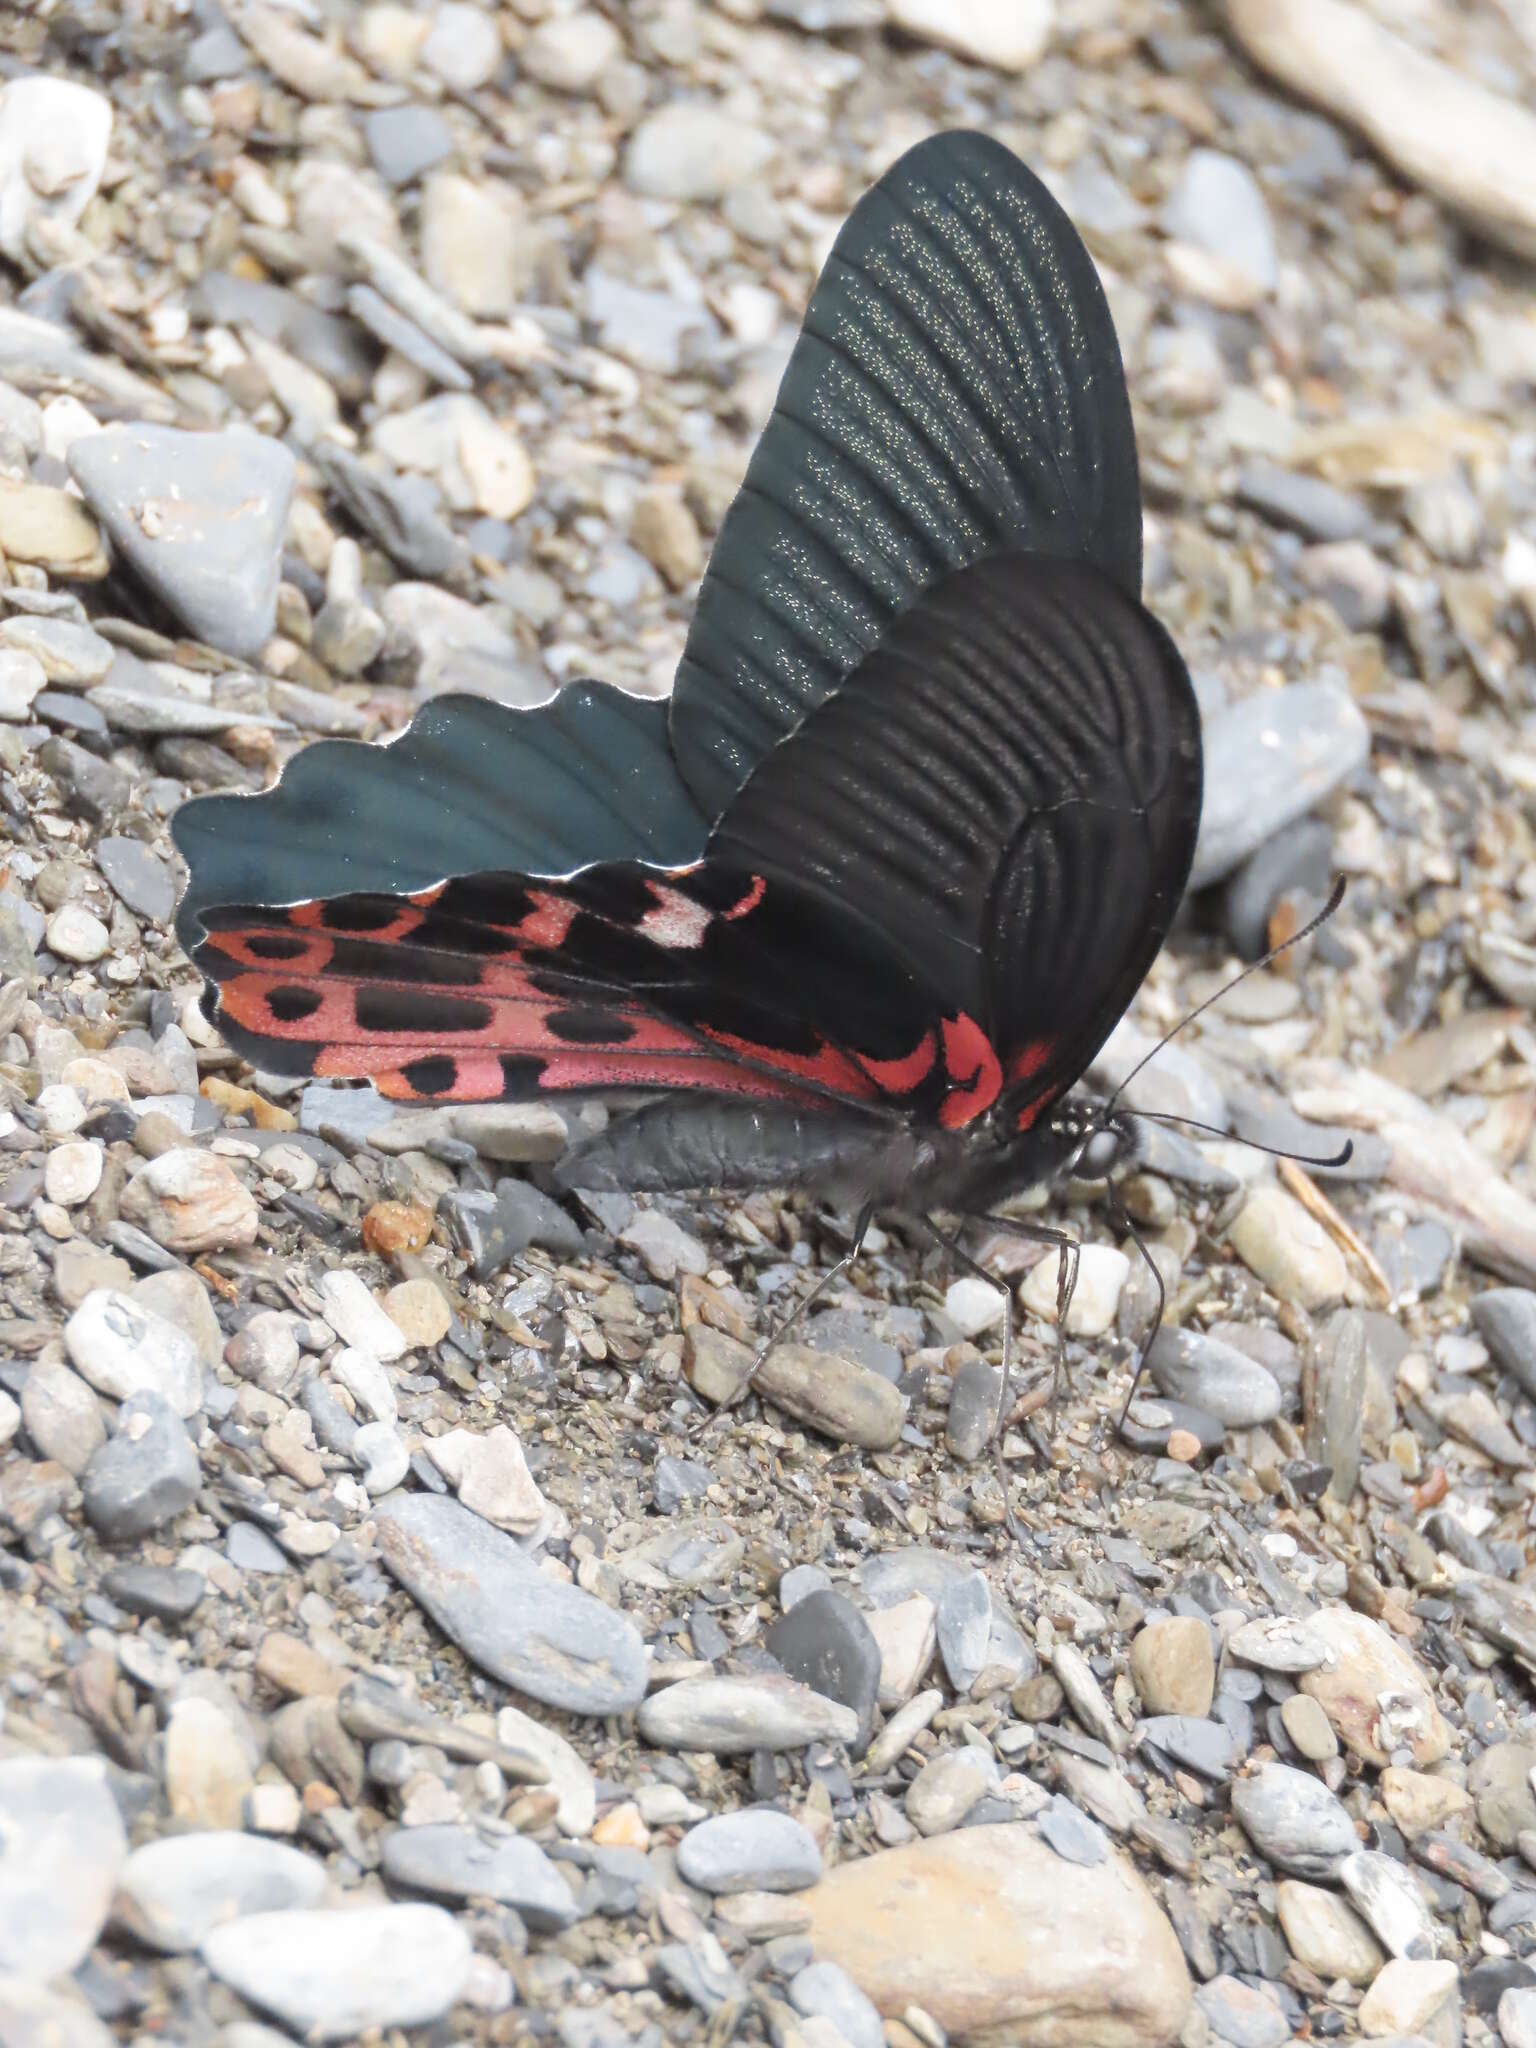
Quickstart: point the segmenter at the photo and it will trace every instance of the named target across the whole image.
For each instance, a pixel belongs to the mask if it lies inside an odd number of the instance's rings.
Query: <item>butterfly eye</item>
[[[1120,1134],[1112,1128],[1098,1131],[1088,1138],[1079,1156],[1077,1172],[1084,1178],[1100,1178],[1107,1175],[1117,1162],[1121,1148]]]

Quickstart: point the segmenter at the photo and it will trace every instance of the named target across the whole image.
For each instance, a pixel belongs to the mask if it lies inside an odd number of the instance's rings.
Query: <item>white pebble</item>
[[[1103,1335],[1112,1327],[1129,1269],[1127,1256],[1114,1247],[1086,1243],[1080,1247],[1077,1281],[1066,1319],[1067,1334],[1090,1338]],[[1020,1300],[1027,1310],[1053,1325],[1057,1318],[1057,1293],[1060,1252],[1053,1249],[1030,1273],[1020,1289]]]
[[[93,1141],[77,1140],[58,1146],[47,1158],[44,1174],[44,1186],[48,1200],[67,1208],[88,1200],[95,1192],[102,1178],[104,1157],[101,1147]]]
[[[45,930],[48,948],[61,958],[82,964],[90,964],[102,958],[110,947],[110,936],[107,926],[81,904],[67,903],[59,908],[50,919]]]
[[[1001,1323],[1007,1299],[1003,1287],[991,1284],[973,1275],[966,1275],[956,1280],[948,1287],[945,1298],[945,1313],[965,1338],[971,1338]]]

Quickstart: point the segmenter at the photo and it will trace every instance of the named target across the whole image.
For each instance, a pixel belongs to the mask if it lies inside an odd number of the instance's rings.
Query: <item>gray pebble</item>
[[[778,1583],[777,1594],[782,1610],[787,1613],[812,1593],[831,1589],[832,1583],[830,1574],[821,1566],[807,1564],[792,1567],[782,1575]]]
[[[260,2009],[272,2014],[300,2038],[318,2042],[349,2041],[371,2030],[432,2024],[457,2002],[470,1976],[473,1952],[468,1932],[443,1908],[424,1904],[362,1905],[346,1912],[317,1908],[251,1914],[213,1929],[202,1944],[203,1959],[215,1975]]]
[[[242,1520],[232,1523],[226,1532],[225,1549],[230,1562],[242,1570],[259,1574],[280,1575],[289,1571],[289,1561],[267,1533],[255,1523]]]
[[[1310,1879],[1332,1879],[1343,1859],[1361,1846],[1350,1815],[1333,1793],[1312,1774],[1281,1764],[1264,1764],[1250,1776],[1235,1780],[1230,1794],[1233,1812],[1258,1849],[1287,1873]]]
[[[1238,502],[1263,515],[1271,524],[1293,530],[1312,541],[1337,542],[1356,540],[1370,530],[1370,509],[1359,499],[1318,478],[1266,464],[1252,464],[1240,471],[1235,492]]]
[[[140,840],[129,837],[106,837],[97,842],[96,859],[102,874],[130,912],[158,925],[169,925],[175,908],[176,884],[167,864]]]
[[[813,1961],[797,1973],[788,1984],[788,1995],[793,2008],[804,2017],[821,2016],[831,2021],[850,2048],[884,2048],[886,2038],[884,2024],[877,2008],[842,1967],[831,1961]]]
[[[1248,280],[1256,297],[1273,291],[1278,281],[1278,258],[1267,203],[1252,170],[1238,159],[1205,147],[1190,151],[1177,182],[1164,204],[1162,220],[1166,232],[1181,242],[1192,244]]]
[[[1147,1367],[1160,1391],[1214,1417],[1228,1428],[1247,1428],[1273,1419],[1281,1410],[1281,1390],[1276,1380],[1260,1365],[1232,1347],[1199,1332],[1163,1324],[1147,1353]]]
[[[385,1566],[466,1654],[493,1676],[536,1699],[574,1713],[601,1714],[629,1711],[645,1697],[647,1661],[641,1636],[630,1620],[578,1588],[551,1579],[526,1557],[512,1538],[447,1497],[397,1494],[377,1505],[378,1548]]]
[[[845,1596],[833,1590],[817,1590],[795,1604],[764,1634],[764,1646],[791,1677],[807,1684],[817,1692],[850,1708],[859,1719],[853,1749],[862,1754],[872,1729],[881,1669],[880,1651],[867,1620]]]
[[[71,473],[123,557],[193,633],[213,646],[237,656],[255,656],[274,631],[282,546],[295,477],[295,457],[282,443],[239,425],[204,434],[141,422],[108,427],[73,441],[67,457]]]
[[[990,1586],[982,1574],[972,1570],[945,1587],[937,1607],[937,1644],[947,1674],[956,1692],[964,1696],[986,1666],[992,1627],[992,1604]]]
[[[1225,877],[1255,849],[1305,813],[1356,772],[1368,757],[1370,740],[1365,718],[1345,687],[1328,682],[1308,682],[1258,692],[1217,716],[1205,734],[1205,798],[1190,888],[1199,888]]]
[[[537,1844],[521,1835],[484,1833],[473,1827],[443,1822],[395,1829],[383,1841],[382,1867],[385,1877],[397,1886],[455,1900],[484,1895],[512,1908],[537,1932],[559,1931],[579,1917],[576,1902],[560,1871]]]
[[[726,1675],[687,1679],[651,1692],[640,1708],[637,1725],[643,1738],[659,1747],[706,1750],[717,1755],[747,1754],[755,1750],[794,1750],[814,1741],[852,1743],[858,1734],[858,1717],[852,1710],[791,1679],[774,1676]]]
[[[1283,2048],[1292,2038],[1291,2024],[1274,1997],[1266,1989],[1255,1989],[1233,1975],[1222,1975],[1196,1987],[1196,2002],[1215,2040],[1232,2048]]]
[[[1053,1849],[1066,1860],[1085,1867],[1093,1867],[1105,1860],[1108,1853],[1108,1843],[1103,1830],[1071,1801],[1057,1793],[1036,1818],[1040,1832]]]
[[[715,1896],[749,1891],[795,1892],[818,1882],[822,1872],[822,1856],[814,1838],[802,1824],[786,1814],[771,1809],[757,1808],[715,1816],[696,1825],[677,1843],[677,1869],[686,1882]]]
[[[408,102],[398,106],[378,109],[364,116],[363,127],[370,155],[379,174],[392,186],[406,186],[416,181],[424,172],[452,158],[456,151],[452,130],[436,108]]]
[[[93,1527],[109,1542],[125,1542],[147,1535],[175,1518],[193,1503],[202,1481],[198,1453],[174,1409],[160,1395],[147,1392],[132,1396],[121,1405],[116,1434],[94,1454],[82,1478],[84,1510]]]
[[[167,1622],[176,1622],[187,1619],[205,1596],[206,1582],[201,1573],[190,1569],[131,1564],[116,1567],[107,1573],[103,1583],[106,1591],[116,1604],[130,1613]]]
[[[946,1422],[946,1443],[952,1454],[963,1463],[973,1462],[989,1450],[996,1432],[1002,1397],[1002,1373],[982,1360],[972,1359],[962,1364],[952,1377],[950,1402]]]
[[[702,1498],[715,1478],[709,1468],[694,1461],[669,1455],[664,1455],[657,1459],[652,1472],[653,1503],[659,1513],[672,1515],[687,1502]]]

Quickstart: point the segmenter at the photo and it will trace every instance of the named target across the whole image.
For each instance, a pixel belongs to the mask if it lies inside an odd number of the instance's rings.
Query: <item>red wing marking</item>
[[[766,881],[762,875],[754,875],[750,889],[740,900],[721,914],[725,922],[734,922],[746,916],[761,903],[766,892]]]
[[[860,1065],[882,1093],[898,1097],[914,1092],[933,1070],[938,1054],[937,1039],[931,1028],[922,1038],[913,1052],[898,1059],[880,1061],[856,1054]]]
[[[494,928],[504,931],[524,945],[541,948],[556,949],[563,943],[577,914],[577,907],[570,902],[542,891],[530,891],[535,907],[514,926]]]
[[[877,1085],[852,1055],[826,1044],[815,1055],[798,1055],[779,1048],[760,1045],[728,1033],[701,1027],[701,1034],[716,1043],[775,1070],[858,1099],[874,1099],[878,1091]]]
[[[938,1122],[946,1129],[961,1128],[986,1111],[996,1100],[1002,1085],[1001,1065],[994,1047],[974,1019],[964,1013],[955,1018],[944,1018],[941,1023],[945,1068],[951,1083],[938,1112]]]

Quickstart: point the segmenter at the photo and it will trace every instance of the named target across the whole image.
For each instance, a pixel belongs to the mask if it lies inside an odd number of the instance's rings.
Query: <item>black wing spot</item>
[[[324,928],[329,931],[363,933],[387,929],[398,920],[403,909],[409,908],[399,898],[366,894],[342,895],[326,901],[321,905],[321,916]]]
[[[438,1096],[451,1092],[456,1082],[458,1063],[454,1057],[443,1055],[432,1055],[409,1062],[400,1069],[402,1077],[416,1095],[426,1097]]]
[[[257,933],[246,939],[247,952],[255,958],[277,962],[290,960],[303,956],[308,948],[309,941],[295,934],[273,933]]]
[[[637,1034],[634,1024],[618,1014],[596,1007],[577,1007],[553,1012],[547,1019],[547,1029],[552,1036],[564,1042],[581,1045],[619,1045],[627,1043]]]
[[[408,1034],[418,1036],[467,1034],[483,1030],[492,1022],[492,1008],[484,1002],[407,988],[359,988],[356,997],[356,1022],[363,1033]]]
[[[310,1017],[320,1008],[323,1000],[321,991],[299,986],[284,986],[272,989],[267,996],[267,1007],[278,1022],[288,1024],[301,1022]]]

